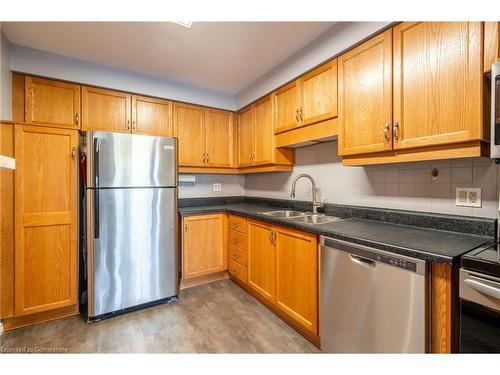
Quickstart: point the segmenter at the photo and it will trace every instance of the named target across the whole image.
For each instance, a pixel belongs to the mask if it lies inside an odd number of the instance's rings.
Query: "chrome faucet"
[[[326,200],[322,203],[317,202],[316,197],[316,184],[313,178],[308,174],[298,174],[294,179],[292,183],[292,186],[290,196],[291,198],[295,198],[295,190],[297,181],[301,178],[306,178],[311,181],[312,187],[312,205],[313,213],[317,215],[317,209],[323,207],[326,201]]]

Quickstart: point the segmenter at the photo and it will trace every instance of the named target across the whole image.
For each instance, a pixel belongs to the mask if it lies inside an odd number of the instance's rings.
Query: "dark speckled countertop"
[[[192,205],[188,207],[179,207],[180,215],[187,215],[218,212],[226,212],[240,215],[308,232],[369,246],[390,252],[425,260],[450,264],[457,264],[461,255],[478,247],[493,242],[494,237],[489,236],[461,233],[386,222],[353,217],[348,217],[344,215],[342,220],[334,222],[313,225],[297,222],[289,219],[269,217],[263,213],[267,211],[279,209],[279,206],[272,206],[268,204],[229,202],[223,202],[226,204],[214,204]]]

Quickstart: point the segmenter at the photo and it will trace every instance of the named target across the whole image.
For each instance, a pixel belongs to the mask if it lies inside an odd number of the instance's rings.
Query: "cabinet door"
[[[247,229],[247,285],[269,302],[274,302],[275,265],[275,248],[272,242],[272,227],[264,223],[252,220],[248,220]]]
[[[491,72],[492,64],[500,60],[500,45],[499,41],[500,37],[500,22],[484,22],[484,73]]]
[[[78,221],[77,214],[78,196],[77,183],[78,159],[78,131],[52,128],[16,125],[15,138],[16,171],[15,178],[15,233],[15,315],[20,316],[77,304],[77,229]]]
[[[187,279],[227,269],[227,253],[225,239],[225,231],[224,214],[215,214],[211,215],[202,215],[188,216],[183,218],[183,223],[184,227],[182,239],[182,267],[183,271],[182,278]]]
[[[255,147],[255,106],[250,106],[238,113],[238,166],[241,167],[249,166],[253,165],[253,155]]]
[[[204,123],[205,121],[204,108],[192,105],[178,103],[174,103],[174,136],[178,138],[179,156],[179,166],[205,166],[205,128]]]
[[[394,27],[394,148],[398,149],[461,142],[482,138],[482,89],[483,75],[481,61],[482,28],[480,22],[405,22]]]
[[[299,113],[301,121],[300,124],[301,126],[315,123],[337,117],[337,60],[335,59],[302,76],[299,81],[300,87],[300,104]]]
[[[316,235],[312,235],[283,228],[277,226],[276,230],[276,262],[277,274],[276,305],[283,312],[305,328],[316,334],[318,333],[318,251]]]
[[[392,30],[387,30],[348,52],[338,58],[339,120],[339,154],[348,155],[368,153],[392,149],[392,136],[391,132],[392,116]]]
[[[255,164],[260,165],[273,163],[275,151],[273,115],[273,105],[271,96],[268,96],[256,102],[255,107]]]
[[[76,129],[80,129],[80,86],[73,84],[57,81],[33,77],[25,76],[25,123],[50,126],[64,127]]]
[[[234,154],[233,149],[234,138],[233,133],[233,115],[231,112],[209,109],[206,113],[207,119],[205,129],[205,137],[207,160],[207,166],[212,167],[231,167],[233,164],[233,158]]]
[[[94,130],[114,132],[130,132],[131,128],[131,95],[126,93],[115,91],[85,86],[82,86],[82,130]]]
[[[143,134],[148,135],[169,137],[172,136],[172,103],[171,101],[154,98],[132,95],[132,132],[136,134]]]
[[[299,107],[299,91],[297,83],[299,81],[294,81],[275,91],[274,95],[276,112],[276,127],[275,132],[277,133],[292,129],[297,127],[299,123],[299,115],[298,111]]]

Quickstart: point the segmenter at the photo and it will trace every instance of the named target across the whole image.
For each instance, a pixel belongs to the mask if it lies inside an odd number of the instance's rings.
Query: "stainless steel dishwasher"
[[[427,348],[427,290],[426,265],[425,261],[415,259],[348,242],[321,236],[320,327],[321,349],[326,352],[335,353],[425,353]]]

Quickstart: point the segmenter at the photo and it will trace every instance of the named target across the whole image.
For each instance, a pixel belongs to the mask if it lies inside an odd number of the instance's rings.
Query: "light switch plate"
[[[220,192],[222,190],[221,185],[220,183],[214,183],[213,186],[213,191],[216,192]]]
[[[481,198],[481,188],[456,188],[456,206],[471,207],[482,207]]]

